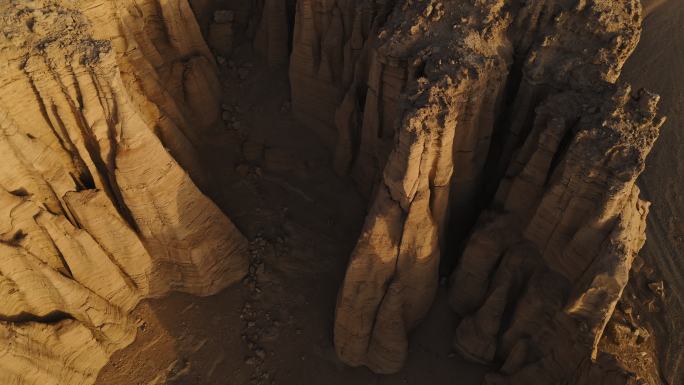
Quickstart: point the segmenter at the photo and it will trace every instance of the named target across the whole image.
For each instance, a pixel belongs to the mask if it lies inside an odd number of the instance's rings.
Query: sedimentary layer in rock
[[[292,90],[292,104],[293,112],[298,119],[309,126],[332,147],[336,145],[347,146],[360,140],[355,129],[346,127],[361,120],[365,94],[368,86],[370,43],[374,42],[378,31],[392,7],[394,1],[378,1],[346,0],[322,2],[309,0],[299,0],[296,5],[293,39],[289,71]],[[340,149],[338,169],[342,172],[351,166],[351,159],[347,159],[346,149]],[[347,101],[342,112],[337,112],[341,100],[348,92]],[[376,82],[382,82],[382,73],[377,73]],[[344,126],[337,134],[336,125]],[[400,73],[400,79],[405,77]]]
[[[194,183],[207,181],[197,165],[194,143],[203,131],[218,123],[219,93],[213,61],[185,0],[165,2],[149,1],[105,2],[85,1],[61,2],[55,1],[9,2],[0,8],[2,19],[0,97],[0,287],[4,300],[0,310],[0,382],[4,384],[91,384],[110,355],[133,341],[136,329],[127,316],[140,299],[179,290],[200,295],[213,294],[244,276],[247,266],[247,242],[231,222]]]
[[[453,278],[452,301],[456,310],[466,317],[457,330],[456,345],[463,354],[478,361],[505,362],[503,369],[514,383],[538,383],[525,376],[535,369],[541,383],[555,384],[572,373],[575,383],[623,383],[631,378],[596,351],[596,345],[625,284],[631,261],[642,245],[647,204],[639,200],[635,182],[662,121],[654,115],[657,98],[643,91],[632,97],[628,88],[614,88],[623,64],[638,42],[641,16],[639,3],[604,0],[515,2],[491,1],[398,2],[368,49],[367,87],[361,87],[364,107],[354,103],[355,94],[347,94],[337,111],[338,122],[358,130],[359,142],[348,140],[338,169],[350,171],[371,196],[371,206],[361,236],[353,252],[338,301],[335,328],[337,354],[348,364],[368,366],[376,372],[396,372],[407,357],[407,335],[429,308],[437,283],[437,267],[441,248],[449,237],[460,237],[489,189],[497,190],[491,211],[482,214]],[[521,313],[521,328],[546,325],[547,334],[526,345],[498,341],[508,326],[516,304],[531,302],[537,312]],[[537,214],[544,200],[570,202]],[[549,348],[545,341],[553,335],[566,351]],[[582,342],[565,340],[569,331]],[[586,196],[572,202],[570,195]],[[526,282],[534,294],[527,295]]]
[[[479,362],[504,362],[501,370],[508,378],[492,376],[489,382],[507,384],[556,384],[569,379],[572,384],[608,383],[624,384],[634,380],[597,349],[598,343],[627,282],[632,262],[645,240],[645,222],[649,204],[640,199],[636,179],[643,169],[646,157],[657,137],[662,120],[656,116],[657,97],[644,91],[632,96],[629,87],[617,89],[610,88],[593,100],[586,94],[569,91],[550,98],[538,108],[534,126],[523,148],[516,157],[516,164],[522,165],[516,175],[510,178],[506,191],[498,195],[493,210],[483,215],[469,241],[453,279],[451,302],[455,310],[465,317],[456,330],[454,345],[463,355]]]

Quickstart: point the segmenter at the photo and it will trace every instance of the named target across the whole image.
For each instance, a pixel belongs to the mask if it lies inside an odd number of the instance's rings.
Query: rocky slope
[[[3,25],[0,46],[3,67],[0,82],[0,195],[2,214],[0,233],[0,285],[4,298],[0,315],[0,381],[4,384],[91,384],[111,353],[131,343],[137,329],[127,315],[142,297],[161,296],[174,289],[200,295],[213,294],[242,277],[247,269],[247,242],[226,216],[196,186],[206,183],[206,176],[197,166],[193,140],[219,121],[219,96],[215,90],[214,60],[206,46],[186,1],[145,1],[110,2],[86,1],[6,1],[0,10]]]

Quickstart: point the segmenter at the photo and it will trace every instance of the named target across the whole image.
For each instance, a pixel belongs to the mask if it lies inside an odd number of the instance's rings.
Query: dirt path
[[[485,368],[464,363],[450,351],[453,317],[447,307],[444,288],[437,301],[441,302],[414,334],[410,359],[404,371],[393,376],[378,376],[363,368],[348,368],[337,359],[332,346],[332,327],[336,293],[363,218],[365,205],[350,181],[337,178],[330,168],[329,152],[312,133],[301,127],[289,114],[287,101],[289,93],[286,71],[266,69],[248,53],[239,54],[224,66],[226,97],[225,118],[231,128],[217,130],[202,150],[205,164],[211,165],[214,189],[212,197],[230,216],[251,241],[252,261],[249,277],[242,284],[207,299],[178,294],[163,299],[146,301],[135,311],[141,329],[134,344],[117,354],[99,376],[98,385],[158,384],[228,384],[339,385],[362,384],[439,384],[480,385]],[[242,147],[242,155],[229,150]]]

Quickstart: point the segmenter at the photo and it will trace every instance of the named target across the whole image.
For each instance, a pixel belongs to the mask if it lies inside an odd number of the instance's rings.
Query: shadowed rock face
[[[329,143],[335,171],[352,177],[369,202],[368,213],[339,292],[334,325],[334,342],[338,356],[346,363],[386,374],[400,370],[408,355],[408,334],[428,312],[439,284],[440,259],[454,260],[449,301],[461,320],[454,333],[454,349],[470,360],[498,366],[486,380],[489,385],[632,384],[639,379],[622,369],[618,358],[599,351],[599,342],[627,282],[632,262],[644,243],[648,203],[640,199],[636,183],[664,120],[657,115],[658,96],[619,83],[620,70],[639,40],[642,7],[637,0],[433,0],[233,1],[219,13],[212,2],[179,0],[47,1],[12,1],[0,7],[3,32],[0,41],[0,289],[0,381],[4,384],[90,384],[113,352],[132,342],[136,329],[127,315],[142,298],[162,296],[173,290],[209,296],[243,277],[247,269],[247,242],[232,223],[200,189],[209,184],[194,147],[220,121],[220,91],[213,54],[222,59],[231,54],[235,39],[249,39],[271,65],[289,64],[293,113]],[[446,246],[464,240],[459,256]]]
[[[502,374],[489,377],[491,383],[534,384],[579,383],[626,383],[634,379],[597,351],[598,342],[626,283],[632,260],[643,245],[648,204],[640,199],[635,183],[663,122],[656,115],[657,96],[642,91],[632,94],[628,86],[615,86],[624,63],[637,44],[642,10],[638,1],[550,1],[512,2],[492,1],[403,1],[329,2],[300,1],[290,70],[293,90],[293,108],[316,124],[337,130],[335,160],[338,173],[350,173],[370,198],[369,213],[340,290],[335,321],[335,343],[339,357],[350,365],[366,365],[378,373],[398,372],[407,356],[407,334],[427,312],[438,284],[438,263],[447,239],[462,236],[483,200],[493,196],[489,209],[483,211],[466,241],[463,256],[442,256],[460,261],[450,283],[453,309],[464,318],[455,332],[454,348],[477,362],[500,363]]]
[[[143,1],[113,2],[79,1],[9,2],[0,8],[3,32],[0,42],[3,69],[0,81],[0,289],[3,299],[0,309],[0,384],[93,384],[97,373],[113,352],[132,342],[137,328],[127,316],[142,297],[161,296],[174,289],[204,296],[215,293],[245,275],[247,264],[247,242],[229,220],[195,185],[205,181],[192,143],[220,117],[213,59],[205,44],[186,1]]]
[[[655,105],[658,97],[645,93],[631,96],[629,88],[611,89],[601,100],[594,100],[601,107],[594,113],[582,109],[588,97],[573,92],[557,94],[538,108],[538,118],[525,146],[533,149],[527,154],[522,150],[515,159],[524,167],[512,178],[508,191],[500,193],[494,205],[495,209],[483,214],[467,245],[458,267],[452,278],[451,299],[453,308],[464,317],[456,332],[454,347],[466,357],[483,362],[504,361],[502,371],[512,377],[508,380],[492,378],[492,383],[524,383],[555,384],[568,378],[575,378],[574,383],[628,383],[629,376],[619,372],[597,373],[611,366],[596,347],[627,282],[632,262],[645,240],[645,222],[649,204],[640,199],[635,181],[656,138],[661,121],[650,107]],[[561,148],[562,138],[570,134],[572,138],[566,149]],[[578,366],[586,367],[592,374],[575,371]],[[576,113],[563,116],[558,111],[572,111]],[[553,116],[545,115],[551,108]],[[599,363],[588,363],[593,358]]]

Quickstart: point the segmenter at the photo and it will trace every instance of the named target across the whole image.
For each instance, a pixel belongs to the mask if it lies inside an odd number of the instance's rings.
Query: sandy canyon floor
[[[336,294],[343,277],[348,257],[361,228],[365,204],[350,180],[337,177],[330,166],[329,154],[319,139],[295,120],[289,110],[289,90],[286,69],[272,70],[247,47],[242,47],[232,59],[220,67],[225,92],[224,117],[231,129],[221,129],[202,147],[203,161],[212,170],[213,188],[210,195],[251,241],[252,262],[249,275],[241,285],[236,285],[215,296],[203,298],[180,294],[157,300],[146,300],[135,310],[140,329],[134,344],[116,353],[100,374],[97,383],[102,385],[157,384],[197,385],[204,384],[236,385],[241,384],[327,385],[366,384],[480,384],[487,368],[465,362],[451,350],[451,331],[456,320],[446,304],[446,286],[441,288],[437,300],[443,306],[435,306],[425,322],[413,333],[410,358],[404,370],[396,375],[377,375],[365,368],[350,368],[337,359],[332,343],[332,329]],[[226,149],[242,147],[241,159]]]

